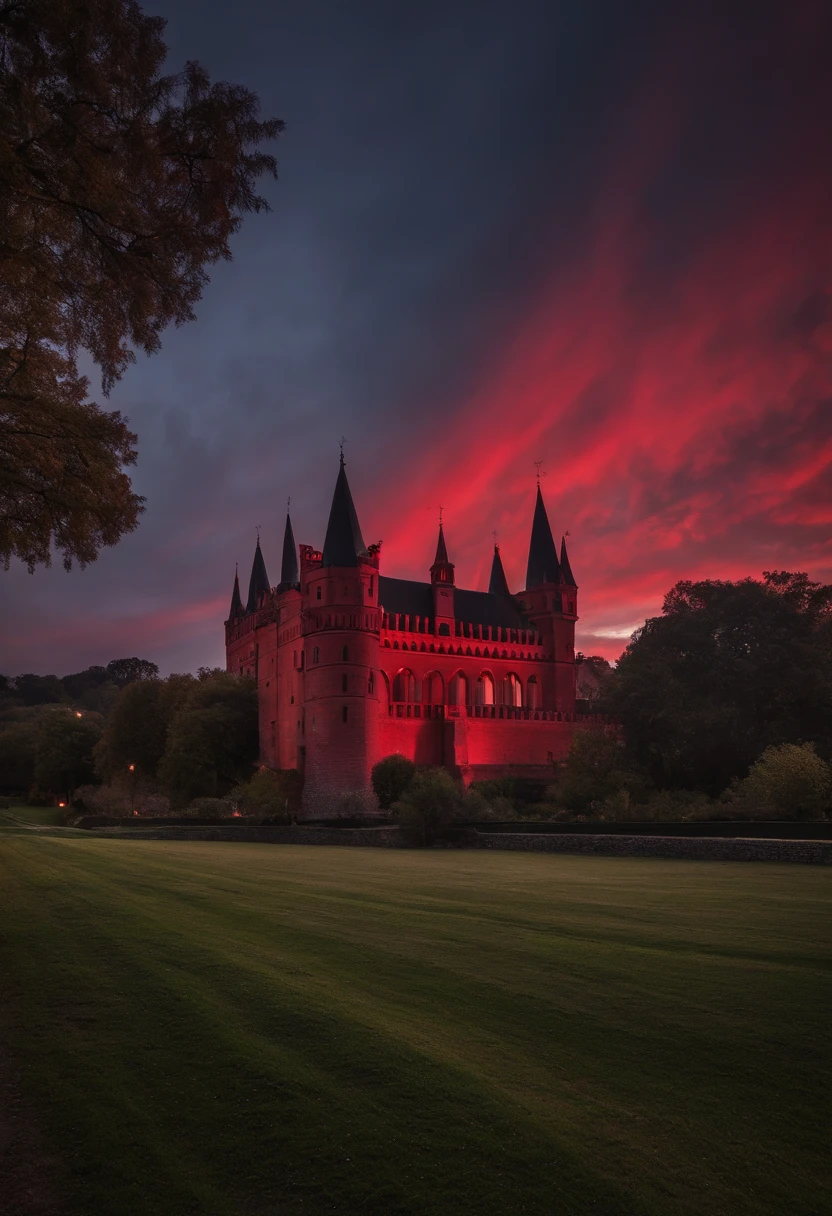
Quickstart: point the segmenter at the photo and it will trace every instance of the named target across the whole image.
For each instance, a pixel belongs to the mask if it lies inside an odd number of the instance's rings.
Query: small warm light
[[[64,808],[66,805],[67,804],[63,801],[60,801],[58,805],[59,805],[60,808]]]
[[[238,811],[234,811],[232,815],[232,817],[241,817],[241,813]]]
[[[135,765],[131,763],[128,767],[129,771],[133,772],[135,769]]]
[[[137,810],[133,810],[133,815],[136,816],[139,814]]]
[[[76,718],[80,718],[83,716],[81,712],[80,711],[76,711],[75,714]]]

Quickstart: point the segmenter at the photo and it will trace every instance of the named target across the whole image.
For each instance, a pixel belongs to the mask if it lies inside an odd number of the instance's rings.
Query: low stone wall
[[[90,835],[151,840],[176,840],[219,841],[377,847],[407,847],[398,825],[374,828],[342,829],[331,827],[315,827],[299,825],[273,826],[189,826],[144,828],[130,824],[122,828],[89,828]]]
[[[467,828],[459,836],[459,847],[487,849],[574,853],[616,856],[677,858],[728,861],[756,861],[832,865],[832,841],[737,838],[645,836],[482,832]]]

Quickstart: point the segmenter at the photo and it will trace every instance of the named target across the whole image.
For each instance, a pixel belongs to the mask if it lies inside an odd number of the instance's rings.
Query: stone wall
[[[124,828],[89,828],[91,835],[152,840],[176,840],[217,841],[383,847],[406,847],[400,827],[356,828],[315,827],[299,825],[273,826],[188,826],[143,828],[130,822]]]
[[[756,861],[832,865],[832,841],[735,838],[564,834],[503,833],[481,832],[474,829],[467,829],[460,833],[459,846],[468,848],[592,854],[614,856],[677,858],[728,861]]]

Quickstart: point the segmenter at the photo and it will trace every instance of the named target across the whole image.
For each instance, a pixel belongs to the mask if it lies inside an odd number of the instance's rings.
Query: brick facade
[[[441,525],[436,559],[425,584],[381,576],[379,546],[364,547],[342,460],[323,551],[301,544],[298,561],[291,524],[287,517],[280,583],[270,587],[258,541],[247,604],[243,609],[237,580],[226,630],[227,670],[256,679],[259,702],[261,763],[276,769],[299,769],[304,777],[304,814],[313,815],[349,793],[369,810],[374,804],[370,782],[371,767],[384,756],[398,751],[420,764],[443,765],[464,781],[510,773],[546,776],[567,753],[576,722],[601,723],[575,714],[575,632],[577,593],[563,542],[558,560],[538,487],[526,590],[510,596],[496,545],[489,593],[457,589]]]

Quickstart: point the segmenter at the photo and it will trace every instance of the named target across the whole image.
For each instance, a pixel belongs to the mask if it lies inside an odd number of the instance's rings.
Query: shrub
[[[715,818],[719,811],[718,805],[706,794],[700,791],[682,789],[657,791],[650,795],[645,806],[639,808],[642,819],[658,822],[702,821]]]
[[[386,810],[399,800],[408,788],[416,772],[416,765],[401,754],[391,754],[374,765],[371,776],[372,785],[381,809]]]
[[[76,792],[76,804],[81,803],[84,809],[95,814],[116,817],[130,817],[136,814],[143,817],[164,817],[170,815],[170,800],[164,795],[154,791],[141,789],[131,790],[127,785],[111,783],[99,786],[87,785],[80,787]]]
[[[401,823],[406,833],[413,843],[424,847],[432,844],[447,826],[459,817],[463,803],[461,792],[451,776],[443,769],[433,768],[416,772],[407,788],[392,809]]]
[[[183,813],[187,817],[202,818],[211,818],[220,819],[234,817],[235,809],[233,804],[229,799],[210,797],[200,797],[192,800]]]
[[[278,822],[288,822],[299,806],[301,783],[300,775],[293,771],[276,771],[261,767],[246,784],[239,785],[228,798],[243,816],[268,818]]]
[[[813,743],[769,746],[752,766],[747,777],[730,788],[727,801],[733,810],[748,817],[793,819],[822,817],[832,803],[832,773],[828,764],[816,754]]]

